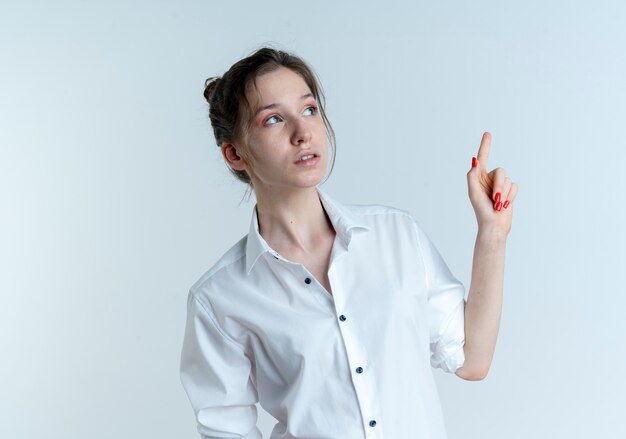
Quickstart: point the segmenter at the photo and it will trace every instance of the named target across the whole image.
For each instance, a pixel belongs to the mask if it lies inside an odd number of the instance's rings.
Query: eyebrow
[[[280,105],[276,103],[272,103],[267,105],[260,108],[256,111],[255,116],[256,116],[261,112],[268,109],[272,109],[277,107]],[[312,93],[309,93],[302,95],[299,100],[303,100],[313,96]]]

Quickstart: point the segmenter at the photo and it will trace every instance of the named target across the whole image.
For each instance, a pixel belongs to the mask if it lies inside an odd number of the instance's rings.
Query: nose
[[[293,132],[291,138],[291,143],[295,146],[299,146],[303,144],[308,144],[311,140],[312,136],[310,128],[306,122],[301,120],[297,120],[293,122]]]

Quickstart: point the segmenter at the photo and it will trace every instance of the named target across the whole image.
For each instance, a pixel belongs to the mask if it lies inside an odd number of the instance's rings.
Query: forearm
[[[499,230],[489,229],[479,229],[475,243],[473,261],[471,282],[465,310],[465,364],[457,370],[457,375],[466,379],[481,379],[485,377],[490,367],[495,349],[500,323],[503,295],[503,285],[505,254],[507,234]]]

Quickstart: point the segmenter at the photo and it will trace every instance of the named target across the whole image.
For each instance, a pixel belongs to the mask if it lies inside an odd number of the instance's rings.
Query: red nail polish
[[[501,201],[501,193],[499,192],[498,191],[495,195],[495,201],[497,202]]]
[[[510,203],[509,200],[506,200],[503,205],[504,208],[507,208]]]
[[[499,211],[502,209],[502,203],[499,201],[498,201],[495,207],[496,210]]]
[[[477,161],[476,157],[472,157],[472,166],[473,168],[477,166]]]

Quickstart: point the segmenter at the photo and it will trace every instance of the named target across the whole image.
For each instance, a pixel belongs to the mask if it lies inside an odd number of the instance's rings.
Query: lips
[[[320,161],[322,159],[317,155],[313,153],[312,153],[308,155],[310,158],[303,160],[299,160],[294,163],[296,167],[303,168],[307,168],[316,166]],[[301,157],[306,157],[308,156],[306,154]]]
[[[311,156],[311,155],[315,156],[312,158],[316,158],[320,156],[316,153],[312,151],[307,151],[299,154],[295,162],[296,163],[301,162],[303,157]]]

